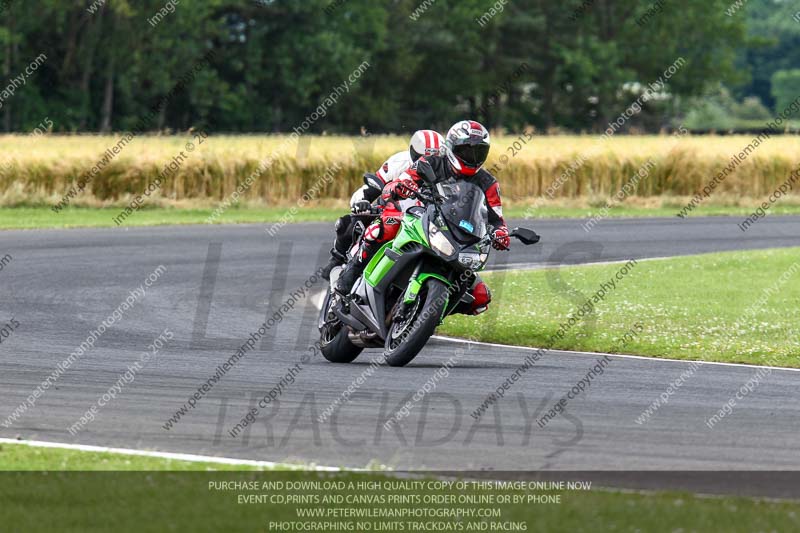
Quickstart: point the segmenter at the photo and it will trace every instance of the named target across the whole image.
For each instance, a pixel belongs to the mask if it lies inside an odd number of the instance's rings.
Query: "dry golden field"
[[[228,198],[269,155],[276,154],[275,162],[240,195],[247,205],[275,205],[293,202],[312,189],[315,202],[346,198],[359,183],[364,170],[374,171],[388,155],[406,148],[406,137],[377,135],[365,137],[307,136],[290,143],[285,136],[186,136],[143,136],[132,140],[97,169],[97,173],[84,190],[69,201],[71,205],[95,206],[121,204],[143,191],[165,166],[183,152],[180,167],[165,176],[163,187],[147,202],[153,205],[212,206]],[[684,198],[694,195],[752,141],[752,136],[710,136],[675,138],[668,136],[620,136],[602,141],[596,136],[534,136],[524,144],[515,136],[494,136],[488,168],[497,163],[504,197],[517,202],[541,196],[572,165],[578,169],[562,178],[563,186],[554,191],[553,198],[595,203],[616,194],[635,172],[652,160],[650,174],[639,180],[632,202],[645,203],[652,198]],[[108,149],[118,144],[119,136],[0,136],[0,205],[41,205],[56,203],[88,171],[100,161]],[[800,164],[800,144],[796,136],[776,136],[764,141],[729,175],[713,194],[717,201],[734,202],[741,198],[759,199],[767,195]],[[321,178],[332,165],[340,167],[331,180]],[[188,141],[194,145],[194,151],[187,150]],[[579,159],[586,159],[580,166],[574,163]],[[520,149],[511,148],[516,139]]]

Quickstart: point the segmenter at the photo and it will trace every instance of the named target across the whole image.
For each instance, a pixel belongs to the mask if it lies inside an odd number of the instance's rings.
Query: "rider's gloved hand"
[[[502,225],[494,230],[492,237],[492,245],[495,249],[500,250],[508,250],[510,247],[510,235],[508,229],[506,225]]]
[[[409,198],[419,191],[419,188],[412,178],[399,178],[386,185],[383,190],[383,198],[387,200],[396,200]]]
[[[356,214],[369,213],[371,209],[371,202],[365,200],[361,200],[354,203],[351,208],[351,213]]]

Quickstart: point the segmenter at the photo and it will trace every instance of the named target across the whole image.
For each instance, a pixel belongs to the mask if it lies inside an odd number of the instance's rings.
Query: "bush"
[[[772,77],[772,94],[776,100],[776,113],[780,113],[789,107],[790,111],[790,116],[796,116],[798,108],[797,100],[799,99],[796,88],[800,87],[800,69],[784,70],[775,72]]]
[[[734,108],[734,113],[737,118],[745,120],[770,120],[772,115],[767,107],[763,105],[759,97],[755,96],[747,97],[740,104],[736,104]]]

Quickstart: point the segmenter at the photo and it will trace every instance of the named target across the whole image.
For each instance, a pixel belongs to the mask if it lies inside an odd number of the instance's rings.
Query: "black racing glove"
[[[366,213],[370,212],[371,208],[371,203],[366,200],[362,200],[354,203],[351,208],[351,212],[354,214],[359,214]]]

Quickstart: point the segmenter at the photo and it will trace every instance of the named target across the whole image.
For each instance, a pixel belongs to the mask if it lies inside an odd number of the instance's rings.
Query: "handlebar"
[[[434,202],[436,199],[433,195],[428,193],[429,192],[422,190],[421,190],[413,192],[413,196],[420,200],[427,202]]]
[[[517,238],[523,245],[530,245],[538,243],[540,239],[540,236],[530,229],[516,227],[509,233],[509,237]],[[490,244],[497,240],[493,237],[493,232],[486,235],[482,241],[485,241]]]
[[[382,213],[382,207],[375,205],[371,205],[369,209],[370,210],[355,213],[351,213],[351,216],[355,216],[374,217]]]

